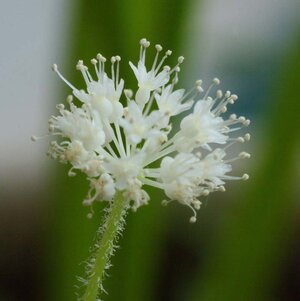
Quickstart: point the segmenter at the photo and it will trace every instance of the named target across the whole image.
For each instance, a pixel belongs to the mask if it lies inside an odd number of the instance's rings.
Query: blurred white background
[[[42,140],[34,145],[29,138],[33,134],[41,135],[47,132],[47,121],[49,112],[53,111],[54,102],[58,95],[56,78],[50,69],[53,62],[59,61],[68,53],[68,43],[69,19],[73,8],[68,1],[52,0],[13,0],[11,1],[1,1],[0,19],[1,24],[0,29],[1,44],[0,51],[0,89],[1,93],[0,126],[0,135],[1,139],[0,150],[0,192],[4,193],[11,189],[16,191],[16,186],[32,189],[41,184],[46,174],[46,165],[48,161],[45,157],[47,140]]]

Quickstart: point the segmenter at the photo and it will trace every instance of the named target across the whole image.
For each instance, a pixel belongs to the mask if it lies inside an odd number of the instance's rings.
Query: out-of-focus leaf
[[[212,244],[205,260],[206,263],[196,280],[194,288],[186,300],[199,301],[231,301],[250,300],[263,301],[272,299],[271,290],[275,287],[283,257],[287,249],[290,235],[293,230],[291,222],[296,205],[294,193],[297,184],[295,179],[296,157],[299,144],[300,129],[299,122],[299,115],[300,105],[297,87],[300,81],[300,44],[298,43],[292,53],[284,62],[279,74],[279,81],[274,83],[274,87],[270,94],[273,98],[272,105],[269,109],[270,119],[265,119],[266,134],[261,152],[254,153],[252,161],[258,158],[263,164],[253,173],[249,189],[239,196],[240,200],[229,218],[224,219],[219,230],[218,236]]]

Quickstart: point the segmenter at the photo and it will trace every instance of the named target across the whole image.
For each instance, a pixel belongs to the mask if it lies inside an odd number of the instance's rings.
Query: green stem
[[[90,272],[90,276],[87,283],[87,287],[84,295],[82,301],[94,301],[97,299],[98,293],[99,288],[102,286],[102,282],[105,269],[108,263],[109,259],[113,252],[114,246],[114,242],[119,231],[122,227],[123,214],[125,213],[125,200],[119,191],[116,196],[106,219],[103,229],[102,237],[100,240],[99,247],[97,251],[94,259],[93,266]]]

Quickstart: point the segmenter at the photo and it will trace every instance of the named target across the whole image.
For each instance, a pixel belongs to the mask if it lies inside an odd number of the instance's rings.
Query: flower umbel
[[[216,77],[207,89],[203,88],[201,80],[197,80],[193,88],[187,92],[183,89],[178,89],[178,76],[184,57],[179,57],[175,67],[164,66],[164,62],[171,53],[169,49],[161,56],[162,46],[156,45],[156,56],[150,68],[146,66],[146,52],[151,43],[144,38],[140,42],[140,56],[137,66],[129,62],[138,83],[137,93],[124,88],[124,80],[120,78],[119,68],[121,59],[118,55],[111,58],[111,72],[106,72],[106,60],[100,53],[91,61],[94,71],[90,72],[81,60],[77,63],[77,69],[82,73],[86,86],[85,90],[78,89],[66,80],[54,64],[53,69],[72,90],[73,96],[67,97],[68,109],[62,104],[56,105],[60,115],[51,117],[49,121],[49,133],[61,138],[57,141],[51,142],[48,153],[50,157],[71,165],[69,175],[74,176],[77,169],[85,173],[90,184],[90,189],[83,204],[91,207],[95,201],[112,201],[117,193],[122,194],[126,201],[134,210],[149,202],[149,196],[146,191],[149,185],[164,191],[168,200],[164,200],[163,205],[175,200],[191,208],[193,212],[190,222],[196,222],[196,211],[201,207],[201,197],[216,191],[225,191],[224,185],[227,180],[247,180],[249,175],[236,176],[228,175],[232,170],[231,162],[250,157],[249,153],[243,152],[233,157],[228,152],[231,146],[238,142],[242,143],[250,139],[250,134],[233,137],[236,131],[249,125],[250,121],[243,116],[237,117],[234,113],[227,118],[221,116],[227,111],[228,105],[232,104],[239,98],[228,91],[224,93],[215,87],[221,83]],[[192,111],[182,118],[178,132],[172,131],[173,117],[187,111]],[[74,104],[73,95],[80,101],[80,107]]]

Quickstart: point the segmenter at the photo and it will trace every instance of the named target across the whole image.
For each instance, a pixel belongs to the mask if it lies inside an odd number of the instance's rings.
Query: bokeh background
[[[49,69],[55,61],[67,77],[78,86],[85,86],[74,66],[78,59],[88,60],[100,51],[107,56],[118,54],[122,56],[122,75],[126,80],[127,87],[136,87],[126,61],[138,59],[138,40],[143,37],[173,50],[172,64],[180,54],[186,58],[181,74],[181,86],[189,88],[196,79],[201,78],[207,82],[217,75],[222,81],[222,88],[232,90],[240,99],[230,111],[252,118],[252,124],[249,130],[253,138],[244,148],[252,153],[252,160],[235,166],[236,173],[248,172],[251,176],[249,182],[228,183],[226,194],[215,193],[205,200],[196,224],[188,224],[190,213],[186,207],[174,203],[165,208],[160,205],[161,195],[154,192],[150,204],[129,215],[125,232],[105,285],[108,295],[102,295],[103,300],[142,301],[159,300],[176,301],[259,301],[300,300],[300,200],[299,196],[300,160],[300,101],[299,94],[300,72],[300,6],[298,0],[143,0],[73,0],[60,1],[56,0],[2,0],[0,14],[0,103],[0,301],[76,300],[76,293],[81,293],[75,276],[84,276],[84,265],[101,219],[101,204],[92,220],[86,218],[87,210],[80,204],[87,190],[85,177],[68,178],[65,167],[49,160],[45,155],[49,141],[45,139],[33,144],[30,140],[30,135],[46,133],[48,116],[55,113],[55,104],[62,102],[70,91]]]

